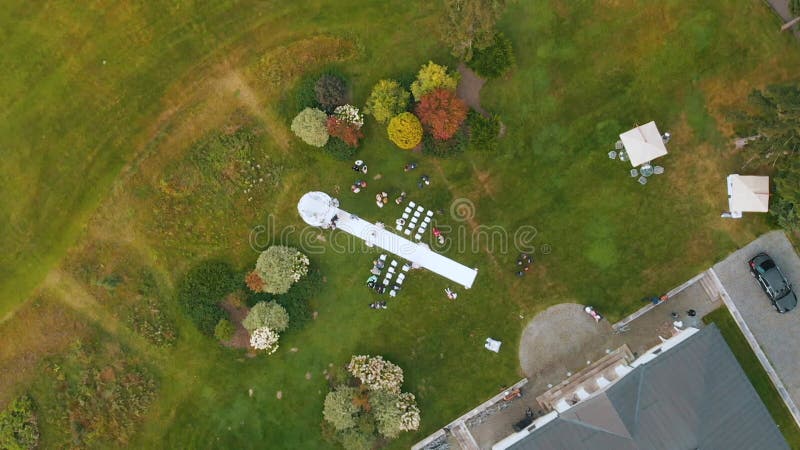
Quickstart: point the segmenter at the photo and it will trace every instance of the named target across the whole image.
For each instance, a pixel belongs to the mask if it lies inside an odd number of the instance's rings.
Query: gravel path
[[[587,359],[603,357],[606,349],[613,344],[613,334],[609,322],[605,320],[598,323],[585,313],[581,304],[566,303],[553,306],[536,316],[524,330],[520,344],[519,357],[522,370],[532,382],[536,382],[543,373],[551,373],[555,370],[564,374],[568,371],[586,366]]]

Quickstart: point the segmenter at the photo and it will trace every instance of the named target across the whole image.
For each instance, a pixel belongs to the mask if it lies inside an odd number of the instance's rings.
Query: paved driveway
[[[765,234],[714,266],[714,270],[742,318],[769,360],[796,405],[800,405],[800,308],[784,314],[777,313],[749,271],[747,261],[756,254],[763,251],[769,254],[781,268],[795,287],[800,288],[800,259],[783,232],[776,231]]]

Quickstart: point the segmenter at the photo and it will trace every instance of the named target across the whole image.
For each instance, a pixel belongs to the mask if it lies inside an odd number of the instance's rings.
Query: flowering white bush
[[[262,291],[274,294],[282,294],[287,292],[292,285],[308,273],[308,269],[310,262],[308,257],[293,247],[275,245],[269,248],[260,254],[256,264],[255,272],[263,282]]]
[[[385,390],[389,392],[398,393],[403,382],[403,372],[400,367],[388,361],[384,360],[382,356],[356,355],[352,357],[347,369],[351,374],[372,390]]]
[[[344,121],[356,126],[358,128],[362,128],[364,121],[363,114],[361,114],[358,108],[348,104],[344,104],[346,105],[339,106],[334,109],[333,115],[337,118]]]
[[[397,404],[398,409],[403,411],[400,421],[400,429],[403,431],[409,431],[418,430],[420,423],[420,411],[416,404],[415,396],[411,393],[400,393],[400,399]]]
[[[280,335],[277,332],[267,327],[262,327],[257,329],[251,334],[250,343],[252,347],[258,350],[265,350],[268,355],[274,353],[279,347],[278,343]]]

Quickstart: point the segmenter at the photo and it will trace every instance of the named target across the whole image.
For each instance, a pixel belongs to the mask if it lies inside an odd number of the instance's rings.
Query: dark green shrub
[[[315,96],[317,101],[328,113],[332,112],[335,107],[343,105],[347,102],[347,87],[345,82],[342,78],[331,73],[324,73],[316,82],[314,88]]]
[[[356,153],[358,149],[350,146],[342,140],[336,137],[331,137],[328,141],[324,148],[327,153],[328,153],[336,159],[341,160],[351,160]]]
[[[466,64],[479,75],[485,78],[496,78],[504,75],[515,65],[515,58],[511,41],[501,33],[496,33],[493,44],[481,50],[475,50],[472,59]]]
[[[469,149],[476,151],[496,151],[500,129],[500,121],[496,115],[492,115],[485,117],[474,111],[470,113],[467,121],[469,132]]]
[[[13,400],[0,414],[0,449],[33,449],[38,445],[39,437],[39,429],[32,399],[28,396],[24,395]]]
[[[463,153],[467,146],[468,142],[467,128],[462,126],[450,139],[442,141],[435,138],[429,133],[425,133],[422,144],[422,150],[424,154],[444,158],[451,157]]]
[[[219,304],[225,296],[237,288],[239,283],[239,278],[231,266],[223,261],[208,260],[201,263],[189,271],[179,284],[177,292],[178,301],[187,315],[197,326],[200,331],[209,336],[213,335],[215,327],[219,320],[226,317],[226,313]]]

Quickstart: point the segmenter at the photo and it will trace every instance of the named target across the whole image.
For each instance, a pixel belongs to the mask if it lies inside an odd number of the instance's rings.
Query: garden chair
[[[409,201],[408,207],[411,208],[415,207],[416,205],[416,203],[412,201]]]
[[[417,208],[417,212],[421,213],[422,212],[423,212],[425,208],[421,205],[420,204]]]
[[[637,169],[635,168],[630,170],[630,175],[633,179],[634,178],[640,175]]]
[[[642,185],[643,185],[647,184],[648,180],[647,177],[643,176],[640,176],[637,181]]]
[[[404,214],[407,215],[412,211],[411,207],[406,207],[404,210]]]
[[[407,272],[410,268],[410,265],[408,264],[404,264],[401,269],[403,272]],[[399,275],[404,278],[405,275],[403,274]]]
[[[615,150],[623,150],[624,148],[624,146],[621,140],[617,140],[615,144]]]
[[[397,231],[402,231],[403,226],[399,224],[397,224],[395,228],[396,228]]]
[[[408,211],[407,213],[406,211],[404,214],[403,212],[402,218],[404,219],[408,219],[409,215]]]
[[[396,260],[392,260],[390,264],[391,267],[396,267],[398,264]]]
[[[655,175],[659,175],[664,173],[664,167],[660,166],[654,166],[653,171],[653,172]]]
[[[379,256],[379,260],[381,261],[385,261],[387,259],[387,255],[386,254],[382,254]]]
[[[421,215],[422,214],[418,211],[415,211],[413,215],[414,215],[415,218],[419,218]]]
[[[416,241],[420,241],[422,239],[422,235],[419,233],[418,232],[415,236],[415,239]]]
[[[430,210],[429,209],[426,213],[427,217],[429,218],[433,216],[434,214],[434,212]]]
[[[423,223],[428,224],[431,222],[431,217],[426,217],[423,221]]]
[[[406,234],[408,237],[411,233],[411,229],[409,228],[404,231],[405,236]]]
[[[617,152],[615,151],[611,151],[609,152],[608,153],[608,157],[613,160],[617,158]]]

